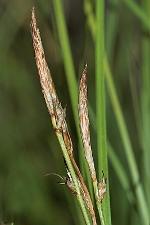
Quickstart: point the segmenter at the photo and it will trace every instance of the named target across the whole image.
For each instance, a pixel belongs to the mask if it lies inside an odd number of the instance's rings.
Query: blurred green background
[[[75,147],[75,154],[78,162],[78,140],[73,116],[60,46],[58,37],[52,0],[34,0],[0,0],[0,224],[14,222],[15,225],[28,225],[79,224],[74,198],[63,185],[58,184],[59,178],[52,176],[44,177],[45,173],[59,173],[62,177],[66,175],[62,154],[53,130],[41,90],[35,62],[30,30],[31,8],[35,5],[38,22],[47,59],[58,93],[63,105],[67,110],[67,119]],[[105,4],[105,29],[106,33],[105,42],[108,56],[116,88],[118,94],[129,133],[143,184],[148,187],[150,179],[147,173],[150,156],[150,142],[149,138],[150,126],[150,95],[149,91],[150,75],[150,24],[146,19],[146,14],[150,13],[150,6],[148,11],[149,1],[135,2],[139,7],[137,11],[128,0],[107,0]],[[95,111],[94,45],[85,13],[87,0],[63,0],[63,4],[75,67],[78,82],[84,63],[88,63],[89,100],[91,108]],[[112,224],[138,224],[137,207],[134,203],[130,204],[111,163],[109,163]],[[107,121],[107,136],[126,172],[130,182],[130,176],[123,149],[109,97],[106,95]],[[91,125],[93,149],[96,145],[95,131]],[[94,1],[89,1],[94,10]],[[131,187],[134,194],[134,186]]]

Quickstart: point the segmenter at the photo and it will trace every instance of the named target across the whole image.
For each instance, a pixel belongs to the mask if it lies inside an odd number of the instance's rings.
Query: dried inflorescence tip
[[[37,65],[39,75],[42,88],[42,91],[44,95],[45,101],[47,105],[48,110],[51,116],[52,122],[53,125],[56,132],[58,132],[62,133],[67,150],[69,155],[72,155],[73,149],[72,143],[68,130],[65,118],[65,111],[62,107],[57,95],[55,89],[52,79],[51,74],[46,61],[43,47],[41,39],[39,30],[37,26],[34,7],[32,11],[31,28],[31,32],[33,41],[33,45],[35,54],[36,65]]]
[[[89,122],[88,110],[88,106],[87,101],[88,103],[87,96],[87,64],[86,64],[84,69],[80,80],[79,93],[79,116],[80,122],[81,134],[83,142],[84,147],[85,155],[89,168],[92,179],[92,180],[96,180],[96,175],[92,153],[90,137]]]
[[[35,10],[33,7],[32,11],[31,28],[32,37],[33,41],[33,45],[35,53],[35,57],[36,63],[38,70],[40,78],[42,89],[44,96],[49,112],[51,115],[54,114],[54,103],[55,105],[58,101],[54,86],[53,82],[51,78],[50,70],[49,69],[46,61],[41,39],[39,29],[37,28],[37,24],[35,14]]]
[[[90,137],[89,121],[88,110],[87,88],[87,64],[86,64],[84,69],[80,80],[79,93],[79,114],[81,133],[82,139],[84,147],[85,158],[86,158],[88,164],[91,177],[93,181],[93,185],[96,189],[96,197],[98,202],[102,202],[106,193],[106,181],[104,178],[104,173],[102,180],[98,183],[97,181],[96,174],[93,157],[92,155],[92,151]]]

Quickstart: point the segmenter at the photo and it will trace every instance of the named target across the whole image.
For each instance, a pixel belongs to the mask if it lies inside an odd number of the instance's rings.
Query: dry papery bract
[[[82,139],[84,147],[85,157],[87,161],[89,168],[90,173],[93,181],[96,180],[96,174],[95,169],[94,162],[92,154],[91,143],[90,138],[89,121],[88,111],[87,98],[87,64],[86,64],[80,80],[79,93],[79,114],[81,133]]]

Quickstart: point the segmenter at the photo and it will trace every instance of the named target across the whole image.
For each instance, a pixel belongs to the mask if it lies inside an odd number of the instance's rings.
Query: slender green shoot
[[[78,110],[78,90],[76,76],[71,49],[68,32],[67,30],[64,12],[63,13],[63,8],[61,0],[53,0],[54,12],[58,34],[61,50],[63,58],[63,62],[64,64],[69,91],[72,107],[76,127],[79,140],[79,149],[83,152],[80,135],[79,125]],[[90,190],[90,192],[93,196],[93,191],[91,181],[90,179],[88,170],[82,153],[80,154],[79,155],[80,160],[82,163],[82,167],[84,170],[84,172],[83,172],[86,176]]]
[[[144,161],[143,166],[144,164],[143,173],[143,180],[146,193],[147,203],[148,201],[149,212],[150,210],[150,194],[149,190],[150,184],[150,178],[149,173],[150,169],[150,165],[149,161],[150,157],[150,150],[149,152],[150,146],[150,140],[149,136],[150,126],[150,94],[149,90],[150,86],[150,65],[149,61],[150,57],[150,44],[149,39],[148,37],[143,35],[142,38],[142,85],[141,94],[142,122],[142,128],[141,135],[143,147],[143,156]],[[142,5],[145,11],[145,14],[148,18],[150,15],[150,2],[146,0],[144,0]]]
[[[104,63],[103,65],[105,55],[104,30],[104,14],[105,8],[104,1],[102,0],[101,1],[97,0],[96,3],[96,29],[95,50],[95,61],[96,83],[96,108],[97,140],[97,144],[98,166],[98,174],[100,179],[103,170],[106,177],[108,182],[108,160],[107,156],[106,137],[106,127],[105,98],[105,94],[104,73]],[[109,186],[107,183],[107,195],[103,202],[102,207],[105,223],[106,224],[110,225],[111,224],[110,203],[109,190]],[[101,205],[99,205],[97,209],[101,209]]]
[[[138,169],[137,167],[135,158],[132,147],[128,132],[123,115],[121,108],[116,92],[115,87],[109,67],[107,59],[105,57],[105,67],[106,77],[109,93],[114,112],[122,140],[123,143],[126,156],[130,171],[133,183],[135,188],[135,192],[139,209],[139,212],[144,225],[148,224],[149,220],[149,215],[148,211],[147,204],[144,193],[142,185],[140,182]]]

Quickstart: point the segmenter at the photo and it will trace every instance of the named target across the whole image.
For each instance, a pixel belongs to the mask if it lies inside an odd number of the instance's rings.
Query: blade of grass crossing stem
[[[76,78],[74,65],[71,50],[66,23],[61,0],[53,0],[54,11],[57,29],[62,53],[64,66],[65,68],[66,75],[71,101],[76,127],[79,140],[79,148],[81,151],[79,152],[83,151],[81,142],[79,126],[78,127],[79,122],[78,115],[78,90]],[[84,169],[84,173],[86,176],[88,183],[91,195],[93,195],[93,191],[92,184],[90,179],[89,172],[82,153],[79,154],[80,162],[82,162],[82,168]]]
[[[144,157],[144,166],[143,170],[144,176],[144,184],[146,192],[147,202],[148,200],[149,212],[150,210],[150,194],[149,190],[150,184],[150,175],[149,177],[150,165],[149,161],[150,157],[150,150],[149,152],[150,146],[150,140],[149,136],[150,130],[150,105],[150,94],[149,90],[150,86],[150,61],[149,63],[150,55],[150,45],[149,38],[148,38],[145,36],[143,36],[142,39],[142,60],[143,58],[142,65],[142,96],[141,100],[142,112],[142,126],[143,130],[142,135],[143,151]],[[150,1],[144,0],[143,2],[143,6],[145,10],[145,14],[148,18],[150,15]]]
[[[97,146],[98,164],[98,168],[99,178],[101,178],[101,174],[103,170],[105,175],[108,179],[108,160],[107,156],[106,139],[106,128],[105,107],[105,97],[104,76],[104,63],[103,65],[105,53],[104,42],[104,10],[105,12],[104,0],[97,0],[96,3],[96,29],[95,50],[95,60],[96,82],[96,110],[97,132]],[[103,202],[102,207],[105,224],[110,225],[111,223],[110,205],[109,190],[109,186],[107,183],[107,193],[106,197]]]

